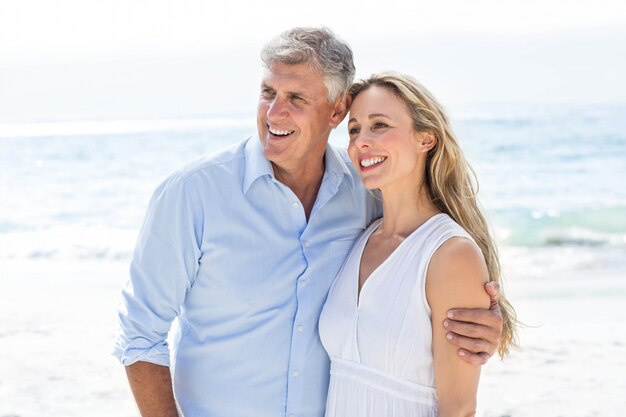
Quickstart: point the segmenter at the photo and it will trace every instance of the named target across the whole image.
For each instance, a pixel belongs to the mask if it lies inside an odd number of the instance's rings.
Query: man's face
[[[266,72],[262,80],[257,117],[257,126],[265,157],[279,167],[286,170],[296,170],[312,165],[320,165],[331,129],[340,123],[344,115],[336,110],[341,110],[341,99],[333,103],[328,103],[328,92],[321,75],[310,68],[308,64],[287,65],[275,62]]]

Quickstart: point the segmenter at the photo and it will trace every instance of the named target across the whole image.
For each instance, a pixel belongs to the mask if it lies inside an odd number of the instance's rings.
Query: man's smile
[[[277,129],[273,128],[268,125],[268,131],[269,131],[271,135],[278,137],[286,137],[290,135],[296,131],[294,130],[285,130]]]

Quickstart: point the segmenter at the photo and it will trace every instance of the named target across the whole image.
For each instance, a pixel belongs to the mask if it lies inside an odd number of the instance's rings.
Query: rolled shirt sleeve
[[[134,252],[130,268],[130,277],[122,292],[122,299],[118,311],[119,329],[113,353],[123,365],[127,366],[139,361],[149,362],[165,366],[170,366],[169,349],[166,340],[173,320],[179,315],[186,295],[192,285],[197,272],[201,249],[203,222],[199,202],[190,187],[193,178],[177,172],[160,185],[153,194]]]

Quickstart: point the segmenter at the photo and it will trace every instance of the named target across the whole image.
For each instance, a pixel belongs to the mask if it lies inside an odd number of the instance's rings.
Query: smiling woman
[[[434,146],[434,138],[431,133],[414,131],[412,120],[407,107],[401,99],[382,87],[374,86],[364,91],[354,101],[348,126],[350,138],[349,153],[354,165],[360,167],[361,178],[367,189],[380,189],[393,182],[400,186],[400,177],[409,175],[416,178],[420,178],[423,168],[414,156],[419,152],[418,146],[422,139],[429,141],[430,146]]]
[[[447,342],[456,337],[437,324],[441,323],[453,332],[454,325],[448,312],[452,307],[489,308],[490,301],[482,286],[491,279],[501,283],[498,257],[484,218],[477,205],[474,187],[469,168],[452,132],[443,109],[426,89],[408,76],[391,73],[381,73],[354,84],[349,92],[353,100],[349,120],[349,155],[367,189],[380,189],[383,199],[383,218],[373,223],[357,241],[331,289],[320,319],[320,337],[331,358],[331,374],[326,416],[374,417],[392,415],[398,417],[466,416],[475,414],[480,367],[463,361],[459,357],[467,354]],[[514,311],[502,293],[499,302],[505,326],[498,349],[503,357],[515,343],[516,323]]]

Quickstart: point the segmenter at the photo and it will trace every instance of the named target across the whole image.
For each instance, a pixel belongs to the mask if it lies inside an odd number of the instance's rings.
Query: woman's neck
[[[405,238],[435,214],[440,213],[440,211],[433,203],[425,184],[420,187],[404,187],[381,189],[383,200],[383,221],[378,231],[384,236],[395,236]]]

